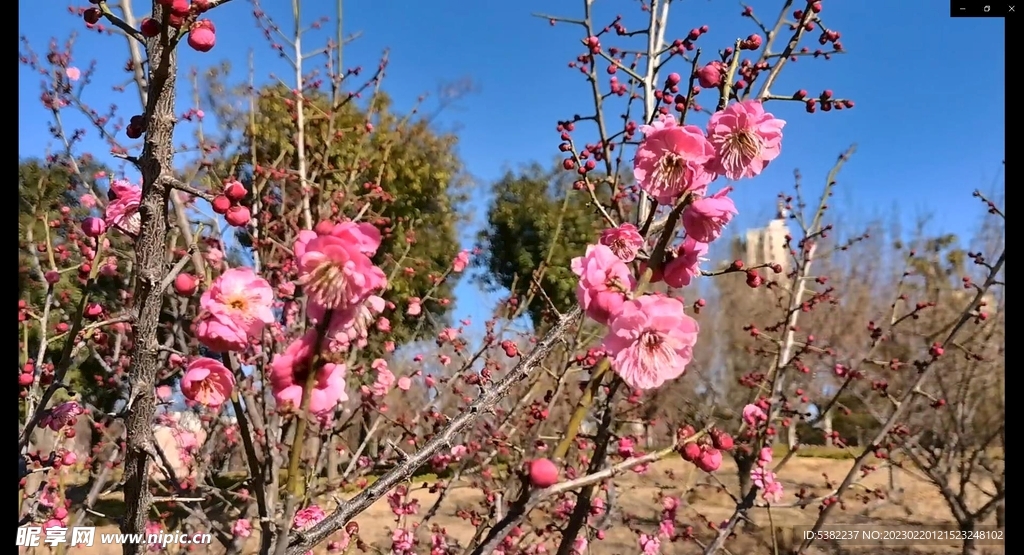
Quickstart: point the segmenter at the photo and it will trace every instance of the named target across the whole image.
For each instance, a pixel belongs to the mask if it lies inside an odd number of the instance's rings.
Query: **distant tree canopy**
[[[18,193],[19,273],[18,277],[19,299],[25,301],[32,314],[42,318],[48,287],[42,275],[51,269],[50,260],[52,255],[59,270],[69,266],[64,257],[76,262],[80,256],[74,244],[82,239],[78,222],[91,211],[79,203],[82,196],[91,192],[69,165],[58,159],[51,161],[28,159],[19,162]],[[106,383],[108,372],[86,352],[72,363],[67,379],[73,391],[80,392],[84,400],[104,410],[109,410],[119,394]],[[56,361],[65,342],[53,328],[58,322],[70,319],[75,313],[82,297],[82,284],[76,272],[62,272],[60,280],[52,288],[56,309],[49,312],[46,352]],[[119,277],[101,276],[90,299],[115,312],[121,304],[119,293],[126,286]],[[21,357],[35,360],[40,344],[40,322],[31,320],[29,330],[22,338],[26,340]],[[87,156],[77,160],[80,173],[90,179],[103,172],[110,176],[110,171]],[[121,237],[111,235],[111,250],[125,249],[126,241]]]
[[[519,297],[528,294],[532,286],[532,275],[537,270],[543,268],[539,281],[544,291],[559,311],[567,311],[574,304],[577,279],[570,267],[572,258],[582,255],[588,244],[593,244],[606,224],[597,214],[586,193],[572,190],[573,174],[561,169],[546,170],[535,164],[516,172],[508,172],[492,186],[493,197],[487,215],[487,227],[478,235],[482,253],[477,263],[485,270],[481,279],[491,289],[506,288]],[[542,327],[548,304],[543,298],[536,298],[527,310],[536,329]]]
[[[363,108],[352,102],[336,102],[318,90],[305,92],[304,137],[307,178],[312,185],[310,207],[313,223],[327,218],[360,218],[379,226],[385,238],[375,260],[392,276],[386,298],[399,308],[387,314],[392,326],[387,338],[400,343],[412,340],[420,318],[439,325],[447,321],[448,305],[435,301],[451,296],[452,282],[439,285],[423,305],[424,315],[414,319],[406,317],[403,308],[410,297],[425,297],[434,286],[433,279],[443,274],[459,251],[457,206],[464,200],[462,164],[455,152],[456,136],[435,132],[426,119],[403,116],[392,112],[389,97],[379,93]],[[290,236],[302,222],[301,190],[296,175],[298,157],[295,101],[290,89],[274,85],[258,90],[255,114],[225,114],[229,107],[221,106],[218,118],[245,130],[242,150],[219,164],[228,173],[235,173],[242,163],[255,169],[250,188],[255,184],[261,198],[274,200],[266,206],[273,215],[267,229],[272,236]],[[249,237],[239,236],[242,245],[251,245]]]
[[[37,159],[30,159],[19,162],[18,181],[18,189],[19,215],[18,219],[19,241],[19,292],[23,294],[28,293],[30,299],[41,303],[45,294],[45,288],[30,288],[26,291],[30,281],[42,283],[42,275],[47,269],[36,263],[40,255],[37,245],[45,241],[48,220],[59,216],[60,206],[77,207],[76,197],[72,171],[63,165],[50,165]],[[57,293],[67,290],[66,284],[58,283]],[[58,237],[56,242],[63,243],[65,238]]]

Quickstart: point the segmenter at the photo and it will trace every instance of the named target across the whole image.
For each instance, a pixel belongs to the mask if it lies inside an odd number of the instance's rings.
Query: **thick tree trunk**
[[[748,456],[738,456],[734,458],[737,465],[738,473],[738,479],[740,490],[739,499],[746,499],[753,488],[753,483],[751,475],[757,457],[756,453]],[[749,520],[743,519],[738,525],[741,529],[746,528],[749,524]]]
[[[969,538],[964,540],[961,551],[962,555],[981,555],[981,549],[973,538]]]
[[[961,551],[962,555],[981,555],[981,549],[973,538],[968,533],[968,539],[963,540]],[[971,520],[960,522],[960,529],[965,532],[973,532],[975,529],[975,522]]]
[[[797,432],[797,425],[796,421],[792,421],[787,429],[787,446],[790,451],[794,450],[797,446],[799,440]]]
[[[825,444],[828,448],[834,446],[834,442],[832,437],[833,427],[833,412],[830,410],[824,414],[823,421],[823,431],[825,435]]]
[[[333,444],[328,448],[327,457],[326,473],[328,484],[335,485],[341,477],[339,470],[339,468],[342,463],[342,457]],[[331,441],[337,441],[336,437]]]
[[[144,534],[152,501],[148,480],[151,453],[154,453],[152,424],[155,413],[155,378],[158,367],[159,346],[157,332],[163,297],[160,285],[166,271],[165,262],[167,223],[167,207],[170,189],[161,179],[172,176],[176,62],[176,57],[165,36],[148,40],[148,99],[145,113],[146,129],[144,148],[139,160],[143,181],[140,207],[141,229],[135,245],[136,252],[134,294],[135,319],[132,323],[134,342],[128,371],[131,389],[126,424],[126,451],[124,461],[124,487],[125,513],[121,528],[124,534]],[[140,545],[127,543],[123,547],[123,555],[135,555],[140,552]],[[161,20],[164,8],[154,1],[154,18]]]
[[[367,441],[373,423],[369,411],[363,411],[360,429],[359,440],[359,445],[363,445],[363,441],[368,443],[364,451],[364,455],[377,462],[379,455],[379,443],[375,437],[369,437],[369,441]]]
[[[738,471],[738,479],[740,487],[740,499],[745,498],[749,493],[753,487],[753,483],[751,477],[751,472],[754,466],[756,455],[749,456],[737,456],[735,459]]]

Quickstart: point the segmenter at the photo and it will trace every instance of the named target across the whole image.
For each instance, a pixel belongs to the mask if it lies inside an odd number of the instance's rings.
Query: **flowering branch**
[[[616,376],[609,387],[609,391],[604,403],[604,410],[595,443],[594,451],[587,469],[588,474],[597,472],[605,463],[609,443],[612,437],[612,425],[614,421],[614,397],[620,387],[624,383],[622,379]],[[583,487],[577,496],[573,511],[562,533],[556,555],[570,555],[573,549],[573,545],[580,531],[585,524],[590,513],[594,490],[594,484],[588,484]]]
[[[582,314],[581,308],[577,307],[562,318],[528,355],[521,360],[504,378],[486,390],[470,405],[417,451],[350,500],[341,503],[335,511],[325,519],[308,530],[294,534],[287,555],[301,555],[336,531],[344,527],[348,520],[361,512],[411,475],[418,468],[427,463],[431,456],[454,443],[457,436],[485,413],[491,411],[513,386],[532,373],[576,323]]]
[[[215,195],[198,189],[192,186],[182,182],[172,176],[166,175],[161,178],[165,185],[172,188],[186,193],[195,197],[201,198],[211,203],[215,200]]]
[[[722,83],[721,93],[717,108],[718,112],[724,109],[733,96],[733,85],[739,64],[741,50],[741,46],[743,42],[741,39],[737,39],[732,50],[733,55]]]
[[[803,304],[807,278],[811,273],[817,243],[805,239],[801,244],[802,257],[799,269],[794,274],[791,281],[792,287],[786,312],[785,335],[778,344],[779,350],[769,371],[771,378],[771,403],[767,420],[771,422],[778,418],[782,405],[782,393],[785,383],[785,372],[791,361],[792,350],[794,346],[796,328],[801,312],[798,308]],[[735,511],[725,526],[720,528],[714,540],[704,548],[704,555],[711,555],[721,550],[735,527],[741,520],[746,518],[746,512],[753,507],[758,491],[758,487],[753,487],[737,504]],[[812,235],[820,229],[826,203],[836,182],[836,178],[843,165],[856,149],[851,146],[847,151],[840,155],[827,176],[825,188],[811,222],[805,231],[805,235]],[[771,441],[771,437],[765,434],[760,438],[756,453]]]
[[[122,31],[128,36],[144,44],[146,39],[140,32],[119,17],[111,11],[105,0],[99,2],[99,9],[104,17],[116,27]]]
[[[875,447],[879,446],[911,405],[909,401],[917,392],[922,384],[930,375],[935,363],[939,358],[938,352],[933,349],[932,357],[919,366],[917,375],[897,401],[894,409],[870,443],[871,448],[867,449],[855,459],[854,463],[836,492],[837,499],[854,483],[858,474]],[[1005,262],[1005,249],[1000,254],[990,270],[983,284],[979,286],[974,297],[961,313],[952,328],[938,345],[951,345],[967,323],[974,319],[973,313],[982,305],[985,295],[995,284]],[[835,504],[829,504],[822,509],[811,530],[817,532],[825,523]],[[803,554],[813,543],[812,539],[803,541],[797,555]]]
[[[783,67],[798,46],[809,21],[815,16],[812,7],[814,0],[807,0],[801,19],[797,24],[793,34],[775,64],[773,64],[757,96],[758,99],[768,97],[772,85],[780,74]],[[775,31],[769,35],[769,40],[765,47],[764,53],[768,53],[772,43],[780,31],[789,8],[793,0],[789,0],[784,4],[776,25]]]
[[[145,135],[141,152],[130,155],[103,127],[122,128],[94,112],[87,115],[128,171],[141,170],[142,186],[126,194],[120,179],[90,207],[90,226],[51,221],[52,207],[37,209],[41,230],[26,229],[25,271],[48,281],[20,307],[24,345],[20,352],[27,437],[44,417],[79,345],[85,345],[111,386],[127,377],[127,404],[105,421],[126,420],[124,533],[143,533],[155,501],[201,499],[208,507],[185,507],[189,525],[213,531],[230,550],[242,549],[251,511],[258,513],[262,555],[299,555],[342,530],[362,548],[354,518],[386,495],[397,518],[392,551],[409,555],[421,540],[415,537],[465,475],[488,494],[488,503],[465,514],[477,531],[468,548],[477,553],[493,551],[546,500],[576,490],[575,508],[553,510],[561,536],[545,535],[565,555],[584,542],[590,515],[615,503],[614,477],[679,450],[684,460],[711,474],[734,443],[723,430],[695,432],[672,418],[693,418],[693,402],[664,418],[664,401],[687,368],[713,390],[715,379],[700,375],[702,352],[697,318],[705,299],[684,304],[678,295],[698,277],[746,271],[748,287],[760,287],[763,267],[782,274],[781,265],[766,262],[704,270],[705,255],[737,212],[728,187],[709,192],[715,182],[752,179],[780,155],[784,122],[764,110],[764,100],[804,100],[806,93],[775,96],[766,92],[804,34],[820,23],[820,5],[788,20],[789,0],[773,32],[746,10],[768,42],[755,64],[760,37],[748,38],[701,68],[695,43],[707,25],[667,43],[669,0],[655,0],[642,6],[646,29],[627,31],[620,15],[604,27],[592,20],[592,0],[584,0],[584,19],[546,18],[575,25],[584,48],[569,65],[585,78],[595,112],[558,121],[563,167],[583,202],[565,197],[544,259],[513,273],[513,297],[489,320],[479,350],[457,337],[470,322],[438,333],[436,360],[419,355],[402,370],[401,342],[428,326],[447,327],[425,303],[446,306],[448,281],[470,262],[464,250],[449,269],[435,263],[439,253],[411,254],[428,207],[452,210],[446,199],[404,199],[408,148],[405,132],[416,108],[404,120],[389,113],[381,87],[387,56],[364,86],[342,91],[342,78],[360,71],[343,69],[340,1],[336,44],[303,53],[305,29],[300,28],[299,1],[293,0],[294,35],[282,32],[255,3],[255,15],[275,51],[293,62],[294,84],[258,89],[250,67],[249,112],[212,99],[218,122],[234,122],[219,144],[208,143],[202,125],[198,72],[193,73],[195,107],[175,116],[175,46],[180,41],[203,53],[213,47],[213,24],[197,17],[227,0],[153,3],[155,13],[137,24],[128,5],[116,21],[104,2],[83,18],[92,27],[99,11],[126,34],[142,108],[124,131],[133,140]],[[797,338],[797,323],[810,327],[800,313],[823,298],[808,281],[825,254],[824,198],[799,247],[793,281],[767,278],[785,316],[765,333],[750,331],[773,359],[770,371],[741,385],[762,388],[766,424],[743,449],[770,445],[776,421],[801,414],[784,396],[802,356],[837,357],[828,344]],[[95,239],[102,224],[119,230],[103,270],[132,316],[127,327],[94,302],[85,325],[82,304],[71,326],[60,280],[97,274],[98,254],[65,261],[71,234]],[[171,468],[175,458],[154,432],[175,395],[176,386],[217,442],[200,439],[181,453],[191,468]],[[515,502],[505,510],[516,483],[501,487],[493,461],[549,453],[573,480],[557,483],[558,466],[550,480],[523,480]],[[427,465],[438,474],[436,503],[419,522],[405,482]],[[174,169],[174,122],[195,120],[200,157],[191,169]],[[766,461],[752,488],[736,496],[732,531],[762,492],[769,508],[780,508]],[[55,55],[49,97],[59,128],[61,101],[89,112],[64,79],[69,58]],[[614,425],[641,425],[650,449],[655,422],[672,432],[672,447],[637,457],[632,447],[641,431],[621,433]],[[543,338],[516,329],[513,321],[537,300],[546,304]],[[240,454],[249,470],[242,488],[221,486],[214,469]],[[318,499],[336,486],[377,480],[326,515]],[[214,231],[189,220],[203,221],[180,192],[212,203]],[[645,551],[667,538],[704,541],[663,531],[639,537]],[[797,31],[783,53],[769,48],[785,24]],[[601,45],[611,37],[636,37],[647,44],[638,49]],[[70,167],[82,181],[103,179],[84,159]],[[748,100],[757,73],[772,68],[760,96]],[[395,389],[409,391],[422,379],[424,400],[388,395]],[[133,255],[126,285],[117,274],[116,257]],[[31,453],[27,461],[60,473],[60,464]],[[432,549],[446,551],[447,532],[431,530]],[[60,337],[67,340],[60,362],[46,347]],[[570,271],[573,288],[543,288]],[[428,234],[458,226],[448,219],[425,226]],[[325,78],[307,59],[327,53]],[[939,404],[943,395],[914,387],[913,394]],[[149,470],[155,461],[169,471],[171,486]],[[568,209],[582,205],[586,214],[577,230]],[[607,466],[613,438],[624,461]],[[321,381],[317,369],[329,359],[337,369]],[[234,267],[239,243],[252,268]],[[849,107],[826,91],[821,106]],[[578,236],[583,244],[571,247],[573,260],[555,261]],[[232,97],[216,87],[212,69],[209,97]],[[588,369],[590,377],[580,392],[572,380]],[[458,167],[412,185],[448,179]],[[342,405],[356,385],[359,407]],[[323,314],[345,317],[328,331]],[[596,432],[581,433],[585,420],[596,417]],[[57,432],[57,443],[73,438],[70,426]],[[66,152],[78,140],[59,131]],[[61,520],[60,512],[41,509],[39,516]],[[593,123],[589,141],[574,132]],[[345,106],[366,93],[368,106]],[[722,550],[728,530],[708,548]],[[774,471],[797,459],[794,448]],[[701,91],[718,112],[698,104]],[[606,113],[617,100],[625,107],[619,114]],[[388,336],[401,316],[402,333]],[[660,78],[676,62],[684,69]],[[707,126],[692,119],[709,112]]]
[[[82,291],[82,296],[78,304],[68,339],[64,344],[60,360],[54,374],[54,378],[43,394],[36,409],[23,428],[19,440],[19,451],[26,449],[29,444],[33,432],[38,425],[46,410],[50,400],[57,391],[66,386],[64,380],[73,360],[73,353],[79,345],[77,338],[83,327],[85,309],[89,302],[89,298],[96,279],[99,274],[100,264],[93,264],[89,277]],[[99,241],[95,258],[98,259],[102,251],[101,247],[102,243]]]
[[[319,357],[326,332],[330,327],[333,311],[326,310],[320,322],[317,322],[316,333],[308,363],[306,380],[302,385],[301,403],[297,415],[293,439],[289,454],[288,479],[282,522],[278,527],[281,531],[275,549],[276,555],[282,555],[287,547],[289,534],[297,505],[304,495],[305,490],[300,471],[306,429],[309,418],[313,416],[310,409],[313,392],[318,378],[318,365],[323,362]]]
[[[646,465],[662,459],[674,453],[681,443],[677,441],[671,445],[660,450],[640,456],[629,458],[599,471],[574,479],[561,482],[553,486],[538,490],[531,490],[526,475],[520,476],[522,492],[518,501],[511,505],[507,516],[492,527],[485,539],[472,551],[472,555],[482,555],[493,552],[510,531],[547,499],[613,478],[638,466]],[[683,444],[695,442],[706,434],[709,428],[683,440]]]

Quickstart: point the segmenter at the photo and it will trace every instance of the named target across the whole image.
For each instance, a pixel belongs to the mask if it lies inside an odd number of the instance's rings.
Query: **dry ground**
[[[617,479],[618,507],[646,530],[656,530],[659,507],[656,503],[659,493],[674,494],[698,485],[689,495],[680,514],[680,521],[693,523],[703,540],[711,536],[701,525],[701,514],[716,522],[730,517],[732,504],[728,494],[719,490],[706,475],[695,470],[693,466],[678,459],[660,461],[644,475],[631,474]],[[895,498],[868,502],[850,500],[845,510],[833,510],[832,524],[853,523],[883,526],[898,524],[947,524],[952,520],[944,502],[931,486],[910,474],[897,471],[896,484],[904,490]],[[784,503],[795,501],[794,493],[802,487],[820,494],[826,493],[825,476],[838,482],[845,475],[853,461],[822,458],[797,458],[790,461],[782,473],[786,488]],[[473,528],[454,514],[458,510],[479,507],[480,493],[467,488],[453,490],[433,522],[445,527],[452,536],[464,543],[472,537]],[[357,518],[362,539],[385,552],[395,522],[386,502],[382,500]],[[772,554],[771,529],[766,512],[762,510],[751,515],[755,523],[753,531],[743,533],[727,545],[732,554]],[[591,542],[591,553],[595,555],[638,554],[636,536],[619,520],[607,531],[606,540]],[[811,524],[818,512],[814,505],[805,509],[777,509],[771,514],[781,554],[794,526]],[[816,553],[911,553],[924,554],[959,553],[958,546],[941,547],[937,546],[908,548],[894,545],[842,549],[821,547]],[[121,551],[113,546],[68,549],[69,555],[112,555]],[[699,548],[692,543],[662,544],[665,555],[699,553]],[[888,471],[879,471],[861,482],[869,488],[888,488]],[[735,466],[729,460],[717,474],[734,492],[736,485]],[[425,511],[436,498],[419,483],[413,493]],[[196,549],[194,553],[222,553],[220,546]],[[255,553],[257,544],[254,537],[246,547],[245,554]],[[1005,549],[989,547],[985,553],[1005,553]],[[113,526],[102,527],[101,532],[117,532]],[[46,548],[38,548],[34,553],[49,553]],[[430,548],[421,548],[419,552],[428,553]],[[325,549],[317,549],[317,555],[324,553]]]

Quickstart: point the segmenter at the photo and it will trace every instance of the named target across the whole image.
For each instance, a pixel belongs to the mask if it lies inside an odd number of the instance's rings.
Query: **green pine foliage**
[[[493,198],[487,214],[487,226],[479,235],[482,255],[477,261],[485,270],[482,279],[484,285],[493,289],[505,288],[520,297],[529,294],[535,270],[540,269],[539,283],[557,310],[564,313],[573,307],[578,279],[571,271],[571,259],[585,253],[587,245],[595,242],[606,225],[598,215],[587,193],[571,189],[575,174],[559,169],[546,170],[535,164],[516,172],[508,172],[492,186]],[[529,306],[528,313],[536,329],[542,328],[548,312],[547,302],[538,297]]]

